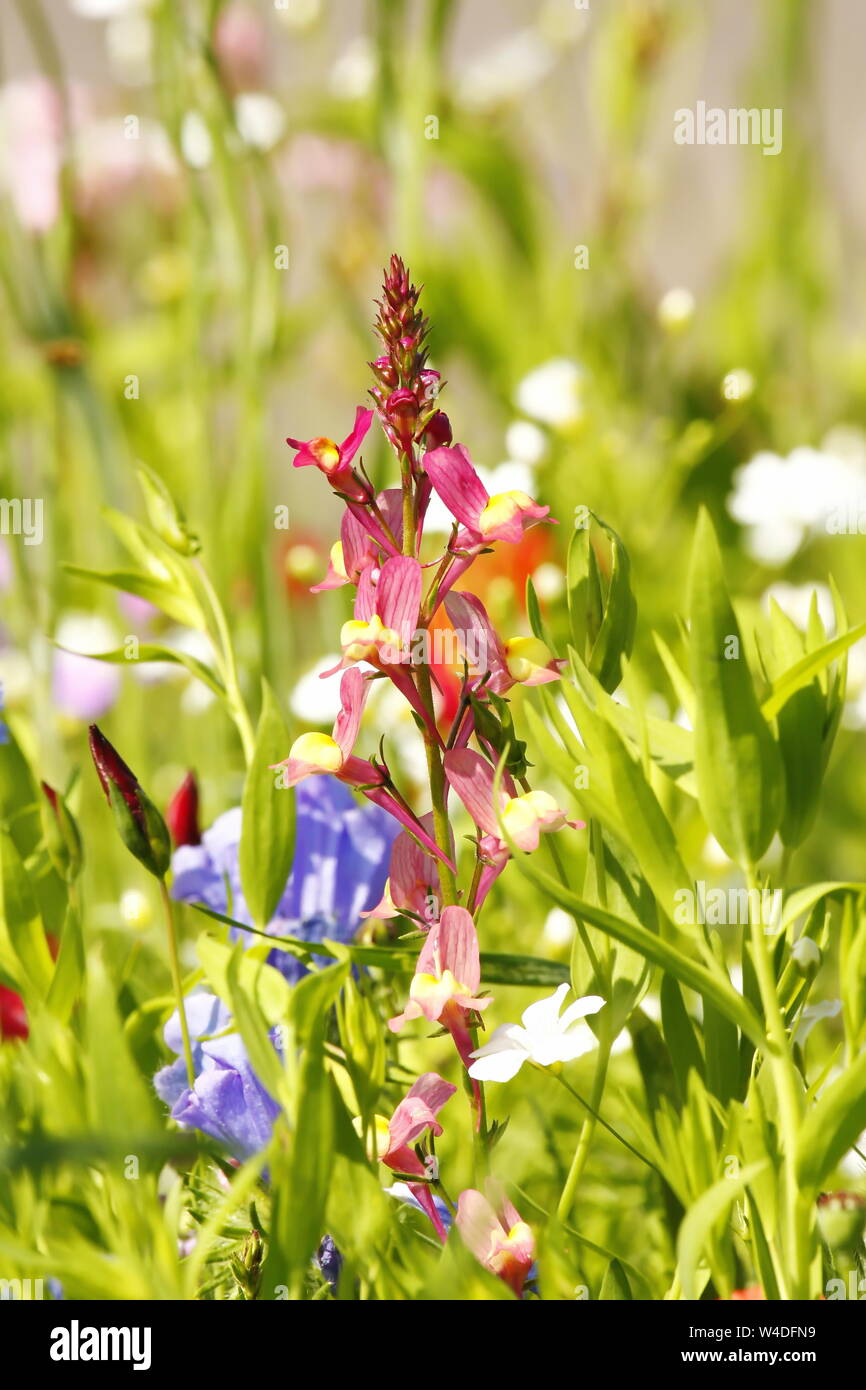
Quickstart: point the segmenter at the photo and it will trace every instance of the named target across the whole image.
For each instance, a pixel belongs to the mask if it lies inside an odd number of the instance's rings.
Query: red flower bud
[[[15,1039],[27,1040],[29,1033],[29,1029],[25,1007],[22,999],[18,994],[0,983],[0,1041]]]
[[[413,391],[405,388],[392,392],[386,403],[385,410],[387,418],[405,447],[411,444],[417,424],[419,410],[417,398]]]
[[[450,446],[453,437],[451,425],[448,415],[441,411],[437,411],[431,418],[424,432],[424,444],[426,449],[431,449],[443,446]]]
[[[199,790],[194,772],[190,771],[186,776],[171,799],[166,811],[166,820],[175,846],[190,845],[198,845],[201,841],[201,836],[198,818],[199,804]]]
[[[90,749],[99,779],[113,813],[120,835],[130,852],[156,877],[163,878],[169,866],[171,851],[170,837],[163,818],[143,790],[134,774],[96,725],[91,725],[89,732]]]

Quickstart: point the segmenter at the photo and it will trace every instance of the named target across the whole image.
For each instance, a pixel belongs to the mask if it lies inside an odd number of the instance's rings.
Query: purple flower
[[[295,857],[292,871],[268,932],[274,935],[288,935],[312,942],[330,939],[349,943],[355,935],[362,914],[380,900],[388,873],[391,847],[399,826],[377,805],[358,806],[348,788],[331,776],[318,776],[298,785]],[[201,903],[240,922],[253,925],[240,883],[238,856],[241,828],[241,808],[234,808],[221,815],[203,835],[201,845],[183,845],[174,852],[172,894],[177,900]],[[307,972],[300,962],[285,951],[274,950],[268,960],[292,983]]]
[[[232,1019],[224,1003],[212,995],[203,992],[187,996],[185,1008],[193,1049],[193,1061],[196,1077],[194,1088],[190,1089],[187,1084],[178,1012],[174,1013],[165,1025],[164,1034],[166,1042],[178,1059],[158,1072],[154,1078],[154,1086],[161,1099],[170,1106],[172,1118],[187,1128],[196,1128],[220,1142],[237,1159],[247,1159],[268,1144],[279,1107],[262,1085],[253,1070],[239,1033],[225,1031]]]

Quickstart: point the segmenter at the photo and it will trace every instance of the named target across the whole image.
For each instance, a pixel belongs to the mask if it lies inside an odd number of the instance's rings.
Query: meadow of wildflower
[[[866,17],[851,3],[519,0],[14,0],[0,22],[0,699],[0,1298],[60,1304],[255,1301],[562,1301],[656,1303],[711,1310],[746,1301],[825,1304],[866,1299],[866,431],[862,157],[864,113],[856,55]],[[51,1355],[89,1360],[76,1325]]]

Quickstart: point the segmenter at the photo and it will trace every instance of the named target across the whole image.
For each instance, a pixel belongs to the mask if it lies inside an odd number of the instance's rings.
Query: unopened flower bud
[[[162,480],[151,470],[140,465],[137,470],[140,485],[143,493],[149,521],[154,530],[165,543],[180,554],[188,556],[196,554],[201,546],[196,536],[189,531],[184,517]]]
[[[392,392],[386,403],[385,411],[388,418],[401,442],[407,447],[412,443],[417,425],[419,410],[417,398],[414,392],[406,388]]]
[[[822,954],[816,942],[811,938],[805,935],[798,938],[794,943],[791,949],[791,956],[798,969],[804,974],[808,974],[818,968],[822,959]]]
[[[134,774],[95,724],[90,726],[89,736],[91,755],[104,792],[112,810],[119,833],[130,852],[156,877],[163,878],[169,866],[171,850],[169,833],[162,816],[144,792]]]
[[[25,1006],[20,996],[10,988],[0,984],[0,1041],[7,1041],[15,1039],[26,1041],[29,1035],[29,1028]]]
[[[201,844],[201,837],[198,817],[199,805],[199,795],[198,786],[194,772],[190,771],[178,788],[168,805],[166,812],[166,821],[173,841],[176,847]]]
[[[441,411],[437,411],[430,420],[424,432],[424,444],[427,449],[431,449],[444,446],[449,446],[452,442],[453,437],[451,425],[448,415]]]

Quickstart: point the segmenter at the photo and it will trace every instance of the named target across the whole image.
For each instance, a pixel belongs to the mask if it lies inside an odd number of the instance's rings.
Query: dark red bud
[[[388,418],[395,428],[401,439],[411,441],[417,424],[419,407],[415,393],[407,388],[403,388],[394,392],[389,396],[385,409]]]
[[[89,726],[89,745],[94,764],[107,800],[111,805],[110,787],[114,786],[121,794],[134,815],[139,811],[139,784],[135,775],[95,724]]]
[[[134,774],[96,725],[91,725],[89,732],[90,747],[95,767],[122,839],[127,847],[152,874],[162,879],[170,865],[171,847],[169,833],[164,820],[142,788]]]
[[[448,415],[441,411],[437,411],[430,420],[424,433],[424,444],[427,449],[431,449],[444,446],[449,446],[452,442],[453,437],[451,425]]]
[[[23,1001],[18,994],[0,983],[0,1041],[15,1039],[27,1040],[29,1033],[26,1010]]]
[[[200,844],[201,836],[198,817],[199,807],[199,791],[195,775],[191,770],[184,779],[173,796],[167,808],[165,818],[175,846]]]

